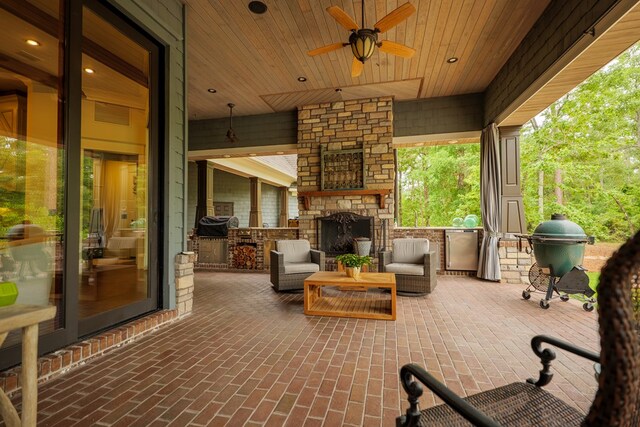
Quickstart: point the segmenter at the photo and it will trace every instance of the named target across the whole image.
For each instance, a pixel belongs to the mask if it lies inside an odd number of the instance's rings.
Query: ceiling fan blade
[[[351,77],[359,77],[363,70],[364,64],[354,57],[352,63]]]
[[[397,25],[406,19],[416,11],[415,7],[411,3],[407,2],[394,10],[378,21],[373,27],[380,33],[384,33]]]
[[[328,45],[309,51],[308,52],[309,57],[310,56],[314,56],[325,53],[337,50],[345,46],[345,44],[343,43],[335,43]]]
[[[406,58],[412,57],[416,53],[415,49],[409,47],[401,44],[390,41],[384,40],[379,45],[379,50],[383,52],[395,55]]]
[[[326,9],[329,14],[342,26],[346,29],[350,31],[354,30],[358,30],[359,28],[356,22],[343,10],[337,6],[331,6]]]

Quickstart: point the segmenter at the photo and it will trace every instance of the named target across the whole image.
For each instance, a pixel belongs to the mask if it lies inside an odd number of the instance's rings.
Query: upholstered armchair
[[[431,292],[437,285],[436,272],[439,261],[439,256],[437,243],[430,243],[428,239],[408,238],[394,239],[392,243],[392,252],[382,250],[379,254],[379,271],[384,272],[391,272],[396,274],[396,289],[398,294],[408,296],[420,296]]]
[[[272,286],[277,292],[286,291],[303,290],[304,281],[307,277],[316,272],[325,270],[325,256],[324,252],[311,249],[309,241],[305,240],[281,240],[276,242],[276,250],[270,251],[270,273]]]

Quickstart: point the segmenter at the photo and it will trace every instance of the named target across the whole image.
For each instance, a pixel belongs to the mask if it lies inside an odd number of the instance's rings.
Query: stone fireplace
[[[389,246],[389,241],[382,242],[383,234],[390,238],[392,233],[382,233],[383,219],[391,227],[394,217],[394,187],[395,167],[392,143],[393,133],[393,102],[391,97],[384,97],[302,106],[298,112],[298,194],[303,196],[299,198],[299,237],[310,241],[312,248],[324,248],[329,257],[342,253],[351,252],[352,248],[343,247],[339,249],[327,250],[327,219],[340,215],[353,214],[353,218],[368,218],[363,226],[369,234],[375,249]],[[335,152],[362,151],[363,162],[362,175],[363,189],[322,189],[322,174],[329,171],[321,171],[321,157],[324,150]],[[357,234],[352,223],[349,233]]]
[[[320,217],[316,220],[319,245],[319,249],[323,251],[329,256],[333,256],[348,253],[356,253],[353,242],[355,238],[362,237],[372,239],[372,245],[370,255],[376,254],[375,253],[374,218],[369,216],[363,216],[350,212],[340,212],[324,217]]]

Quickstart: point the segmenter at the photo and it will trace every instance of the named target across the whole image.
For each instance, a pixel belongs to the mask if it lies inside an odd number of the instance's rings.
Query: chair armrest
[[[474,425],[484,427],[499,427],[499,424],[467,402],[453,392],[418,365],[414,364],[407,364],[402,367],[400,372],[401,382],[404,389],[407,393],[410,406],[407,410],[407,413],[396,420],[396,426],[401,427],[410,427],[417,426],[420,418],[420,412],[418,406],[418,399],[423,394],[422,386],[412,379],[414,378],[426,386],[449,406]]]
[[[391,263],[392,255],[390,251],[380,251],[379,254],[379,268],[380,272],[384,272],[386,268],[384,268],[387,264]]]
[[[550,370],[551,363],[556,357],[555,352],[549,348],[542,349],[542,343],[546,343],[595,362],[600,362],[600,355],[595,352],[578,347],[568,342],[552,337],[544,335],[537,335],[532,338],[531,343],[532,350],[541,360],[543,367],[539,372],[539,377],[537,381],[532,378],[527,379],[526,381],[539,387],[545,386],[551,381],[553,374]]]
[[[271,271],[275,272],[276,271],[281,274],[284,274],[284,254],[280,252],[274,250],[270,250],[270,267]]]
[[[432,249],[430,249],[424,256],[424,276],[427,277],[429,276],[431,272],[433,266],[433,271],[437,271],[435,269],[439,260],[437,260],[437,251]]]
[[[311,262],[314,263],[318,264],[320,268],[320,272],[325,270],[325,255],[324,251],[316,250],[311,249],[310,252],[311,258]]]

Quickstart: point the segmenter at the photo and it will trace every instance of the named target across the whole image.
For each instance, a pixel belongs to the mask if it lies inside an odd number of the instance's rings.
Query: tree
[[[637,44],[545,110],[539,119],[527,124],[522,130],[521,160],[525,210],[530,231],[553,212],[563,212],[584,228],[587,233],[608,241],[623,240],[640,227],[640,44]]]
[[[398,165],[402,179],[401,184],[402,226],[450,226],[454,217],[464,217],[469,214],[480,215],[480,202],[479,144],[461,144],[453,145],[415,148],[398,150]]]

